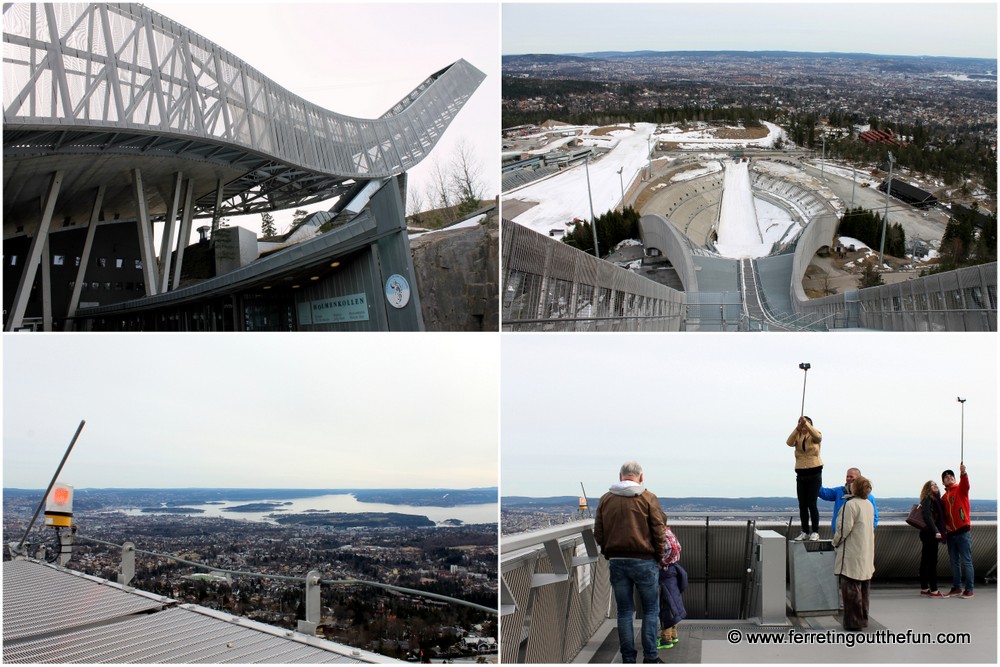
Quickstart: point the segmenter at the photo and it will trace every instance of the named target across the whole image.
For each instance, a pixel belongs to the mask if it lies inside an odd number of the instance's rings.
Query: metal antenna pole
[[[85,419],[81,421],[69,445],[38,506],[28,526],[14,553],[21,553],[27,537],[44,505],[48,496],[57,480],[60,473],[72,450],[85,424]]]
[[[808,371],[812,366],[808,363],[800,363],[799,368],[804,371],[803,382],[802,405],[801,403],[800,417],[804,415],[804,404],[806,392],[806,384]]]
[[[588,191],[588,197],[590,208],[590,213],[591,223],[594,245],[594,251],[595,257],[600,258],[598,246],[598,242],[596,230],[596,222],[594,214],[590,180],[589,173],[589,162],[590,156],[588,155],[585,160],[585,167]]]
[[[961,405],[961,444],[960,463],[964,464],[964,404],[967,400],[957,396],[957,400]]]

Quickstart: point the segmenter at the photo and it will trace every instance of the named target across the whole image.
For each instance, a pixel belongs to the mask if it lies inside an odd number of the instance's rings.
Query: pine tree
[[[261,215],[261,229],[262,237],[266,239],[277,236],[277,232],[273,216],[267,212],[263,212]]]

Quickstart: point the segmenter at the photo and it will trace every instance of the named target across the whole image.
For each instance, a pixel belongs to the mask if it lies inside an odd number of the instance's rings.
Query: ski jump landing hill
[[[193,218],[212,218],[214,228],[221,217],[299,207],[337,197],[339,206],[359,213],[386,184],[405,202],[405,172],[425,158],[486,75],[462,59],[429,76],[378,119],[354,118],[323,109],[282,88],[226,50],[168,18],[137,4],[67,4],[15,3],[4,6],[3,218],[5,267],[5,329],[20,328],[31,300],[35,317],[72,319],[82,304],[94,307],[165,295],[177,289]],[[405,227],[392,233],[384,221],[370,232],[381,237],[382,254],[390,273],[407,277],[415,289],[407,248],[390,249],[385,239],[397,232],[405,245]],[[155,251],[153,222],[163,222],[159,256]],[[41,299],[31,297],[43,254],[42,272]],[[399,200],[379,213],[403,219]],[[326,290],[334,298],[351,287]],[[417,314],[404,327],[419,327]],[[120,263],[108,277],[108,261]],[[303,308],[304,300],[296,299],[292,309]],[[369,305],[379,295],[367,294]]]

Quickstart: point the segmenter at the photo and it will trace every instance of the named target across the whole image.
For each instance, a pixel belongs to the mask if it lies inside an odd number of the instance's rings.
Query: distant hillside
[[[336,494],[351,494],[360,502],[382,503],[400,505],[437,506],[447,507],[497,503],[498,488],[492,487],[472,489],[228,489],[224,488],[132,489],[99,489],[77,488],[74,494],[74,506],[76,510],[95,509],[110,506],[148,506],[153,499],[169,507],[204,504],[222,501],[271,501],[307,498]],[[40,499],[44,493],[43,489],[29,490],[4,488],[3,493],[5,502],[15,500]]]
[[[795,497],[759,497],[737,498],[701,497],[673,498],[660,497],[661,504],[667,511],[702,512],[728,511],[745,512],[761,511],[765,512],[793,510],[797,512],[798,503]],[[543,498],[537,498],[518,496],[501,497],[501,509],[511,511],[567,512],[577,510],[579,496],[566,496]],[[880,511],[909,511],[916,498],[881,498],[875,495]],[[997,501],[971,499],[971,508],[973,512],[997,512]],[[589,505],[592,510],[597,507],[599,498],[588,498]],[[820,501],[820,509],[833,505]]]
[[[673,51],[638,50],[640,51],[606,51],[559,54],[515,54],[502,56],[502,64],[515,63],[538,63],[585,62],[597,59],[647,58],[656,57],[697,57],[706,59],[718,57],[731,57],[802,58],[843,58],[857,60],[895,60],[919,63],[978,64],[996,63],[996,59],[949,56],[920,56],[877,54],[852,52],[810,52],[773,50],[753,51],[728,50],[708,51],[679,50]]]
[[[502,65],[513,63],[555,63],[578,62],[587,62],[593,59],[590,57],[575,55],[543,54],[522,54],[518,55],[508,55],[502,56]]]

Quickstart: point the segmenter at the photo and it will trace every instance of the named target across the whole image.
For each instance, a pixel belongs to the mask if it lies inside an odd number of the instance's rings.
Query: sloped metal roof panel
[[[121,620],[110,625],[77,629],[54,637],[42,637],[4,648],[4,662],[123,663],[159,664],[164,663],[282,663],[361,663],[363,659],[326,650],[258,630],[247,621],[229,622],[186,608],[175,607],[157,613],[140,615]]]
[[[31,560],[18,560],[3,562],[3,663],[241,663],[395,663],[391,658],[220,612],[129,588],[102,579]]]
[[[103,580],[50,567],[24,560],[3,562],[3,642],[6,650],[7,642],[53,632],[65,628],[107,622],[119,617],[163,608],[168,599],[141,594],[132,594]]]

